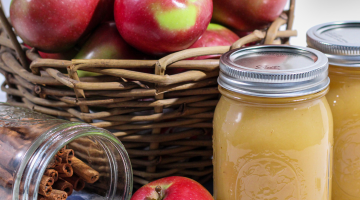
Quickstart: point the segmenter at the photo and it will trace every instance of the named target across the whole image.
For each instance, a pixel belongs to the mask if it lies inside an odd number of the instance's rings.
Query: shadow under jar
[[[124,147],[118,139],[107,131],[103,129],[97,128],[84,123],[74,123],[58,119],[25,109],[4,104],[0,104],[0,199],[5,200],[28,200],[47,199],[38,194],[43,186],[49,193],[57,187],[63,187],[56,182],[53,184],[43,184],[43,177],[50,167],[58,170],[58,166],[63,165],[63,163],[70,163],[67,157],[59,161],[59,152],[67,148],[72,150],[67,156],[72,156],[71,163],[74,175],[81,177],[82,183],[86,182],[82,191],[73,191],[71,195],[66,198],[69,200],[73,199],[80,200],[116,199],[125,200],[130,199],[132,191],[132,171],[130,161]],[[87,177],[82,173],[90,168],[98,173],[93,177]],[[65,179],[71,181],[59,172],[59,180]],[[68,188],[64,191],[70,192]],[[94,177],[95,182],[91,183]],[[50,182],[54,182],[55,177]]]
[[[256,199],[309,200],[330,200],[332,147],[333,143],[332,115],[325,95],[328,91],[329,80],[328,75],[328,60],[325,55],[316,50],[300,47],[268,45],[270,46],[257,46],[230,51],[221,57],[220,64],[219,89],[222,96],[216,108],[214,119],[214,200],[249,200]]]
[[[334,162],[333,185],[333,200],[360,200],[360,21],[346,21],[344,22],[333,22],[319,25],[312,28],[307,32],[307,41],[309,46],[319,50],[326,54],[329,59],[329,76],[331,80],[330,91],[326,96],[333,114],[334,122]]]

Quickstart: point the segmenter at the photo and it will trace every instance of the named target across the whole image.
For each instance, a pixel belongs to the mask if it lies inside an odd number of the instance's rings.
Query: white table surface
[[[294,29],[298,31],[298,37],[291,39],[291,45],[306,46],[306,31],[313,26],[319,24],[332,21],[353,20],[360,20],[360,0],[301,0],[296,0],[296,7]],[[7,16],[11,0],[1,0],[5,9]],[[0,91],[0,102],[6,101],[6,96],[4,92]],[[1,84],[4,81],[4,77],[0,74],[0,80]]]

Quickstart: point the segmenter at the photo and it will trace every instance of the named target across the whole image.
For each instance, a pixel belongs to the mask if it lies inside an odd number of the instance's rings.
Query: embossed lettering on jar
[[[318,51],[307,48],[270,45],[272,46],[257,46],[231,51],[222,56],[220,64],[219,89],[222,95],[215,112],[214,121],[214,196],[216,200],[327,200],[331,199],[331,162],[333,141],[331,112],[325,96],[328,91],[329,80],[328,75],[328,60],[325,55]]]
[[[360,102],[360,37],[360,21],[350,21],[348,22],[335,22],[318,25],[310,29],[307,34],[308,45],[321,51],[328,56],[330,65],[329,70],[329,77],[331,78],[330,91],[326,96],[333,114],[334,122],[334,159],[333,188],[332,192],[333,196],[333,200],[360,200]]]

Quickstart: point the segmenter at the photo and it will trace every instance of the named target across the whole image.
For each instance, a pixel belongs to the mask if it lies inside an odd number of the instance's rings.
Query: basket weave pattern
[[[205,55],[222,54],[234,48],[238,48],[248,43],[257,42],[264,44],[273,44],[288,43],[290,37],[296,35],[296,31],[291,30],[294,17],[295,0],[291,0],[289,11],[285,11],[266,31],[256,31],[249,35],[242,38],[231,46],[200,48],[186,50],[169,55],[159,60],[74,60],[70,61],[62,60],[42,59],[35,50],[31,50],[19,45],[9,23],[1,11],[0,15],[2,24],[0,39],[0,71],[6,79],[1,88],[6,93],[10,104],[29,108],[39,112],[68,119],[72,121],[84,121],[98,127],[105,128],[112,131],[124,144],[130,156],[134,172],[134,186],[138,187],[152,180],[173,175],[186,176],[204,182],[212,177],[212,123],[214,110],[219,97],[217,78],[219,71],[219,59],[201,60],[185,60],[188,58]],[[79,69],[103,74],[101,76],[79,78],[77,73]],[[139,72],[143,68],[153,69],[154,74]],[[182,73],[167,75],[169,70],[175,71],[182,68]],[[279,31],[280,26],[287,24],[287,31]]]

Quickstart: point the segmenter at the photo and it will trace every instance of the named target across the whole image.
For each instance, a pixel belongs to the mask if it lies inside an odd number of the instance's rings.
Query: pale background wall
[[[291,44],[305,46],[306,44],[306,31],[311,27],[315,25],[327,22],[335,21],[350,20],[360,20],[360,0],[297,0],[296,5],[295,18],[294,29],[298,30],[298,37],[291,40]]]
[[[311,27],[318,24],[332,21],[351,20],[360,20],[360,0],[301,0],[297,0],[296,7],[294,29],[298,30],[299,34],[297,38],[291,38],[291,44],[295,45],[304,46],[306,45],[306,31]],[[8,12],[11,0],[1,0],[5,9],[8,15]],[[6,101],[5,94],[0,91],[0,102]],[[3,82],[4,78],[0,75],[0,82]]]

